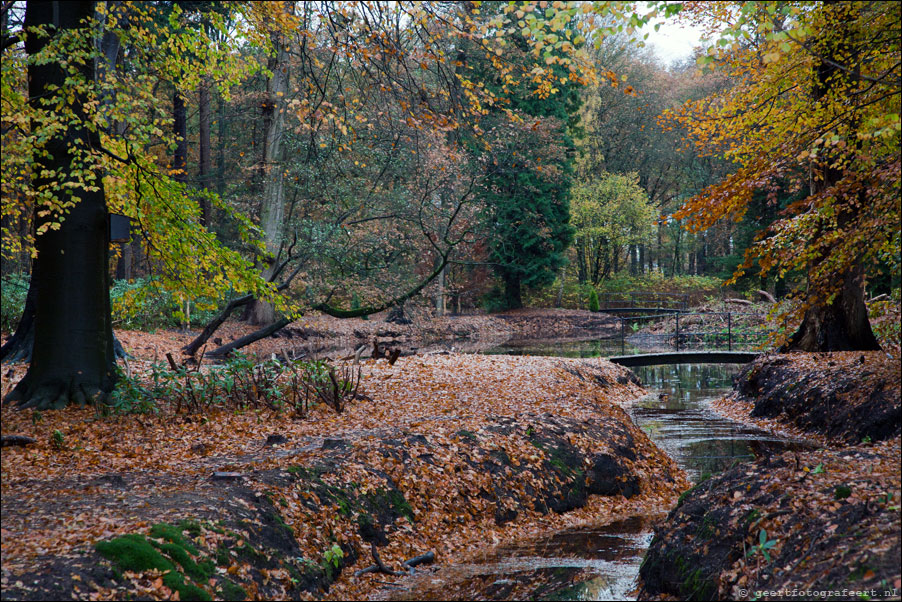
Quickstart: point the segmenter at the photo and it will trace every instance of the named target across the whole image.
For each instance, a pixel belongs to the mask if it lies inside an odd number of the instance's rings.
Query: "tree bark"
[[[806,310],[799,328],[780,351],[812,351],[879,350],[880,346],[870,326],[865,299],[865,267],[859,263],[843,273],[837,274],[835,283],[838,292],[830,303],[814,299],[810,307]],[[831,21],[837,25],[835,35],[816,41],[821,56],[825,57],[816,68],[817,84],[813,93],[813,101],[818,101],[828,93],[832,86],[843,85],[849,74],[836,66],[851,58],[844,24],[849,19],[848,7],[845,3],[829,0],[824,3],[824,11],[835,11],[835,18]],[[829,154],[821,159],[820,171],[811,181],[811,195],[827,194],[845,175],[842,169],[832,166],[832,159]],[[863,199],[853,198],[837,204],[837,224],[841,231],[852,221]],[[815,259],[813,266],[825,259]]]
[[[71,402],[81,405],[106,399],[116,382],[109,294],[109,242],[108,215],[102,181],[99,173],[92,190],[78,189],[79,199],[56,230],[50,229],[35,238],[37,255],[32,284],[35,288],[34,348],[28,372],[7,397],[5,401],[17,401],[19,406],[40,409],[61,408]],[[63,131],[54,134],[35,155],[35,188],[57,187],[61,182],[45,174],[59,173],[65,178],[80,161],[79,153],[100,146],[100,134],[76,122]],[[56,60],[41,64],[32,62],[28,68],[30,100],[38,110],[44,110],[38,99],[66,101],[66,95],[74,94],[73,109],[76,116],[86,120],[83,95],[65,85],[67,74]],[[78,29],[83,20],[94,15],[94,2],[29,2],[26,7],[26,27],[46,27],[51,37],[64,30]],[[26,52],[32,57],[47,45],[47,37],[29,35],[26,42]],[[94,79],[94,64],[80,64],[79,75],[90,82]],[[91,44],[91,33],[86,28],[82,41],[85,48]],[[36,219],[39,226],[53,216],[44,216]]]
[[[812,352],[841,351],[879,350],[880,346],[870,326],[865,300],[864,271],[863,266],[859,266],[844,275],[840,292],[830,305],[815,305],[806,310],[801,325],[780,351],[807,351]]]
[[[173,163],[172,168],[174,173],[173,179],[181,183],[187,182],[187,111],[184,98],[180,92],[176,90],[173,96],[173,131],[176,137],[176,146],[173,157]]]
[[[200,83],[198,95],[199,111],[199,130],[198,149],[199,153],[198,178],[200,187],[206,191],[210,186],[212,167],[211,150],[211,119],[209,81],[204,81]],[[200,201],[201,215],[201,224],[209,229],[212,209],[209,199],[203,194]]]
[[[271,255],[269,266],[263,271],[263,277],[269,279],[276,261],[271,257],[276,257],[281,247],[284,215],[284,193],[282,157],[282,137],[284,126],[282,107],[288,91],[288,54],[282,40],[274,33],[275,56],[270,59],[268,67],[273,74],[268,83],[267,98],[263,109],[264,131],[263,167],[264,175],[264,190],[260,221],[267,252]],[[275,310],[271,303],[256,299],[248,307],[244,317],[248,323],[256,325],[269,324],[275,320]]]

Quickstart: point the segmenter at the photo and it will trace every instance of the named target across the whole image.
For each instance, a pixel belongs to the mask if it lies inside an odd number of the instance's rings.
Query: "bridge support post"
[[[727,317],[728,315],[728,350],[732,352],[732,340],[731,317],[731,312],[728,312]]]
[[[621,336],[621,355],[625,355],[625,318],[620,316]]]
[[[676,315],[676,339],[675,341],[676,349],[679,353],[680,349],[680,315],[678,312]]]

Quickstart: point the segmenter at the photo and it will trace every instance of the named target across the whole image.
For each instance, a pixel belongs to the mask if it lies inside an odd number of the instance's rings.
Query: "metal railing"
[[[598,294],[601,309],[613,309],[641,307],[646,308],[661,308],[686,310],[689,306],[691,294],[636,291],[630,292],[607,292]]]
[[[673,322],[672,329],[668,328],[665,332],[643,333],[639,335],[647,342],[651,340],[661,347],[674,347],[678,352],[683,350],[716,349],[725,347],[729,351],[733,351],[734,347],[751,348],[759,346],[765,342],[771,333],[766,331],[743,328],[737,329],[734,323],[734,317],[743,316],[754,316],[763,319],[764,314],[753,312],[678,312],[676,313],[652,313],[633,316],[620,316],[621,353],[625,353],[625,346],[628,336],[634,334],[632,326],[627,333],[627,322],[659,320],[666,324]]]

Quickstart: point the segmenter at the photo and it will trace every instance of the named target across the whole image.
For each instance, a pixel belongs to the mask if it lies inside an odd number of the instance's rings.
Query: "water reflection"
[[[533,340],[521,341],[507,341],[503,344],[492,347],[484,351],[485,354],[500,355],[521,355],[567,357],[608,357],[616,355],[645,353],[649,352],[649,348],[641,348],[627,342],[622,345],[619,337],[607,339],[599,339],[580,341],[537,341]]]
[[[802,443],[777,437],[759,429],[741,424],[719,416],[710,409],[710,403],[730,389],[733,379],[740,369],[740,365],[721,364],[713,365],[686,364],[680,365],[639,367],[634,370],[651,394],[635,403],[631,411],[632,418],[653,440],[669,454],[696,480],[727,469],[735,463],[803,447]]]

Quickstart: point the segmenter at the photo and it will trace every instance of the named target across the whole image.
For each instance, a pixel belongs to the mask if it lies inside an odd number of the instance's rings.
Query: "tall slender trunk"
[[[217,121],[218,125],[217,140],[217,164],[216,185],[217,192],[221,197],[225,192],[225,143],[226,133],[225,110],[225,101],[220,93],[217,100]]]
[[[184,97],[177,89],[173,95],[173,132],[176,137],[176,147],[174,152],[172,168],[174,173],[174,179],[179,182],[184,183],[187,181],[187,111]]]
[[[198,91],[199,115],[199,128],[198,149],[199,153],[198,178],[200,187],[205,190],[209,188],[211,177],[211,136],[210,85],[209,81],[202,81]],[[209,199],[203,194],[200,201],[202,225],[209,228],[210,224],[212,208]]]

